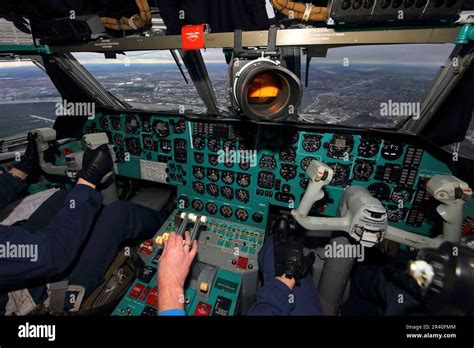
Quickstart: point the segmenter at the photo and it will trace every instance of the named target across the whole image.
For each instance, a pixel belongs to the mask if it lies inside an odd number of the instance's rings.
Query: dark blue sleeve
[[[27,186],[24,182],[13,176],[9,173],[5,173],[0,176],[0,211],[2,211],[5,207],[16,199],[19,195]]]
[[[294,298],[290,288],[280,281],[276,279],[273,279],[259,289],[257,302],[251,307],[247,314],[256,316],[259,315],[286,316],[290,315],[290,313],[294,306]]]
[[[69,194],[64,204],[47,227],[32,233],[20,227],[0,226],[0,285],[10,284],[31,278],[56,275],[64,272],[74,259],[80,247],[87,235],[96,214],[101,205],[102,199],[101,194],[86,185],[77,185]]]

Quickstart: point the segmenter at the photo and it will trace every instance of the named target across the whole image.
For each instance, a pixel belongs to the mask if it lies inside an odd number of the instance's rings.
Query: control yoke
[[[430,238],[393,227],[387,225],[387,215],[384,206],[364,188],[360,186],[351,186],[346,189],[338,207],[338,217],[333,218],[321,217],[309,217],[308,214],[313,204],[324,197],[323,186],[328,184],[331,180],[333,175],[332,169],[324,163],[313,160],[307,168],[307,173],[310,178],[310,182],[298,208],[291,212],[296,221],[302,226],[314,234],[318,231],[345,231],[353,238],[365,246],[373,246],[384,238],[419,249],[430,247],[439,247],[444,241],[456,242],[460,241],[463,218],[463,204],[472,197],[472,189],[464,182],[453,176],[438,175],[431,178],[427,185],[427,191],[436,199],[442,203],[437,207],[437,211],[443,219],[443,233],[442,237]]]
[[[56,131],[51,128],[41,128],[33,131],[36,140],[38,151],[40,168],[47,174],[66,176],[72,179],[76,179],[76,175],[82,167],[83,152],[72,153],[66,157],[67,163],[66,165],[58,166],[44,160],[44,152],[49,149],[49,142],[56,141]],[[101,182],[103,188],[101,192],[104,198],[103,202],[106,205],[118,200],[118,195],[113,170],[105,175]],[[89,149],[93,150],[105,144],[109,144],[109,141],[106,133],[96,133],[92,134],[87,134],[83,136],[83,142]],[[110,145],[109,148],[112,159],[115,164],[116,158],[115,153]]]
[[[300,204],[297,209],[291,212],[296,221],[307,230],[314,231],[345,231],[353,238],[358,241],[364,246],[371,247],[383,239],[387,229],[387,215],[385,209],[382,204],[369,193],[365,188],[358,186],[352,186],[346,189],[339,205],[338,210],[338,217],[333,218],[319,217],[310,217],[307,215],[315,202],[321,200],[324,196],[323,186],[328,184],[332,180],[333,172],[331,168],[324,163],[313,160],[307,168],[307,172],[310,177],[310,182]]]

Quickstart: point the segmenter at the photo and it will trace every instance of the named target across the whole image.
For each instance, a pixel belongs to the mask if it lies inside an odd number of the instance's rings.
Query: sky
[[[415,45],[387,45],[365,46],[357,46],[333,48],[329,50],[326,58],[316,58],[312,63],[342,63],[344,58],[348,58],[351,64],[393,64],[412,65],[439,66],[444,64],[455,46],[453,44],[421,45],[417,44]],[[117,55],[117,59],[105,59],[103,54],[97,53],[74,53],[74,56],[83,64],[125,64],[127,61],[131,64],[169,64],[174,62],[169,51],[136,51],[134,52],[129,52],[125,55]],[[224,56],[221,49],[208,49],[203,51],[203,56],[207,64],[216,63],[224,63]],[[0,67],[21,67],[31,63],[23,63],[13,62],[11,63],[0,63]]]

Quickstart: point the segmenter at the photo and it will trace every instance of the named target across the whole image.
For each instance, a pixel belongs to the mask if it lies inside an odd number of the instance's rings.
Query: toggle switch
[[[209,290],[209,284],[206,282],[201,282],[200,287],[200,291],[204,293],[207,293]]]

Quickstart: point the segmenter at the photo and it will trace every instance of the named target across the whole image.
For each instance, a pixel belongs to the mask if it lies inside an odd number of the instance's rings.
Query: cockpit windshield
[[[441,45],[396,45],[354,46],[329,49],[325,57],[313,57],[306,72],[306,50],[301,50],[301,64],[297,70],[303,86],[301,102],[295,114],[288,119],[294,122],[327,124],[358,128],[395,128],[408,118],[420,116],[423,99],[431,85],[439,69],[446,61],[454,46],[450,44]],[[106,59],[103,54],[93,53],[74,53],[75,58],[110,92],[121,100],[138,109],[168,110],[183,109],[197,113],[205,112],[205,106],[190,78],[186,68],[182,63],[182,74],[169,51],[154,52],[128,52],[124,55],[118,55],[116,59]],[[229,73],[224,54],[221,49],[209,49],[201,51],[216,97],[218,107],[220,111],[232,111],[229,89]],[[279,87],[283,88],[274,77],[263,75],[252,83],[247,94],[251,105],[258,105],[260,109],[278,97]],[[262,102],[262,96],[266,92],[272,94],[264,98],[267,102]]]

